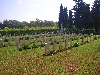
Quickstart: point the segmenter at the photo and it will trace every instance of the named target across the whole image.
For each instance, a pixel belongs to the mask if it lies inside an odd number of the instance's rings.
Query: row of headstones
[[[17,47],[17,49],[21,48],[22,46],[22,40],[19,39],[22,37],[24,37],[23,39],[23,43],[25,43],[26,39],[25,41],[25,37],[23,35],[18,37],[17,38],[14,34],[14,39],[16,43]],[[41,35],[43,34],[40,34],[39,41],[41,42],[45,42],[45,38],[47,37],[43,36]],[[8,40],[8,45],[11,46],[12,46],[12,39],[10,34]],[[6,38],[6,36],[4,36],[3,39],[0,40],[0,47],[2,47],[3,43],[3,42]],[[37,45],[37,39],[35,34],[34,36],[32,36],[34,39],[34,44]],[[57,42],[59,40],[58,36],[55,36],[54,34],[54,40],[55,38]],[[28,43],[29,44],[32,42],[29,34],[29,38]],[[65,35],[62,36],[63,41],[65,41]],[[73,35],[68,35],[70,37]],[[60,36],[61,36],[61,35],[60,34]],[[75,35],[74,36],[75,38]],[[52,41],[52,40],[51,39],[51,41]]]
[[[36,35],[32,35],[32,38],[31,37],[29,34],[29,39],[27,40],[28,44],[31,44],[32,43],[31,39],[32,40],[33,37],[34,41],[34,45],[37,45],[37,41],[42,42],[40,43],[45,42],[45,36],[40,35],[39,40],[37,40]],[[26,41],[25,38],[26,37],[22,35],[21,37],[21,35],[18,37],[14,35],[14,40],[16,43],[16,45],[20,47],[23,45],[21,45],[22,41],[22,40],[19,39],[22,38],[23,38],[23,43],[27,42]],[[9,35],[8,40],[8,44],[9,46],[13,46],[12,43],[12,37],[13,36]],[[3,45],[3,42],[6,38],[6,34],[5,37],[4,35],[2,39],[0,39],[0,47],[4,46]],[[20,45],[21,46],[19,46],[19,45]]]
[[[72,38],[71,40],[70,37],[71,36],[66,36],[66,38],[64,42],[65,42],[65,48],[64,49],[67,50],[68,48],[68,41],[70,38],[70,44],[69,48],[73,48]],[[49,44],[50,46],[49,41],[49,39],[47,37],[45,45],[45,55],[49,55],[50,53]],[[53,50],[56,51],[56,41],[55,43],[54,39],[53,37],[51,42],[53,42],[52,46],[53,44]],[[62,50],[63,49],[62,46],[63,45],[62,42],[63,42],[61,38],[60,40],[59,46],[59,50]],[[93,35],[94,36],[90,36],[90,42],[94,41],[94,37],[97,37]],[[81,35],[81,36],[82,43],[86,42],[84,40],[84,35]],[[87,35],[87,41],[89,41],[89,37]],[[79,36],[77,40],[79,41]]]

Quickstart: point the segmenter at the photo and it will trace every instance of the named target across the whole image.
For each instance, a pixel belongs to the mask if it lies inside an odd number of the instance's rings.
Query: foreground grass
[[[21,75],[25,74],[26,75],[30,75],[28,74],[33,75],[76,75],[74,74],[81,75],[99,75],[100,73],[100,42],[99,44],[100,40],[100,39],[98,40],[93,41],[95,42],[88,43],[84,45],[82,45],[78,47],[65,51],[52,56],[42,56],[44,52],[44,48],[39,48],[35,50],[26,50],[19,52],[21,51],[16,50],[16,48],[14,47],[8,48],[4,47],[6,48],[1,48],[0,51],[0,74],[3,75],[19,75],[17,74]]]

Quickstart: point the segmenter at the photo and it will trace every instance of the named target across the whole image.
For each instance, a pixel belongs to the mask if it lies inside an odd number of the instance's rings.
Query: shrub
[[[97,40],[99,38],[95,37],[94,36],[94,40]]]
[[[78,47],[79,45],[79,43],[77,42],[72,46],[74,47]]]
[[[22,45],[22,47],[24,50],[29,49],[31,49],[31,47],[28,47],[30,46],[26,43]]]
[[[34,48],[38,48],[38,46],[36,45],[34,45],[33,44],[32,49]]]
[[[19,51],[22,51],[24,49],[20,48],[19,47]]]
[[[99,40],[100,36],[98,36],[98,38]]]
[[[69,38],[73,41],[76,39],[73,37]]]

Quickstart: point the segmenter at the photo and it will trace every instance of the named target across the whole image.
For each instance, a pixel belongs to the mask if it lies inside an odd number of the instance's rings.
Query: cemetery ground
[[[15,45],[11,46],[4,47],[0,48],[0,75],[32,75],[76,75],[74,74],[81,75],[99,75],[100,73],[100,39],[97,39],[88,43],[88,42],[84,44],[81,43],[82,39],[79,39],[77,42],[81,44],[77,47],[70,48],[62,51],[59,51],[58,53],[48,56],[42,55],[45,54],[45,47],[40,47],[33,49],[35,48],[31,48],[19,51]],[[59,48],[59,44],[56,44],[56,52]],[[64,48],[65,44],[65,42],[64,42],[61,43],[63,49]],[[50,46],[50,51],[54,50],[53,49],[53,47],[51,44]],[[78,40],[73,40],[73,46],[77,41]],[[68,40],[68,47],[70,47],[70,40]],[[84,42],[87,41],[87,38],[84,38]],[[9,43],[8,42],[4,42],[5,45]],[[14,44],[15,44],[15,41],[11,42]],[[38,44],[39,45],[41,45],[40,41]],[[88,38],[88,41],[90,41],[90,38]],[[33,46],[31,43],[30,46]],[[57,36],[56,39],[57,41]],[[31,41],[33,41],[32,39]],[[39,41],[39,38],[38,39]]]

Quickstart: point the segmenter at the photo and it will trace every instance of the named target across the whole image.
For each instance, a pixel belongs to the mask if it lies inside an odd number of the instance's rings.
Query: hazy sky
[[[41,20],[45,20],[52,21],[50,20],[54,21],[58,21],[60,6],[62,2],[62,5],[68,8],[68,10],[72,9],[75,4],[73,0],[0,0],[0,20],[1,22],[6,19],[8,20],[12,20],[25,21],[30,22],[28,21],[36,20],[36,18],[40,19]],[[82,0],[85,1],[87,3],[92,4],[90,5],[94,4],[92,2],[95,0]]]

